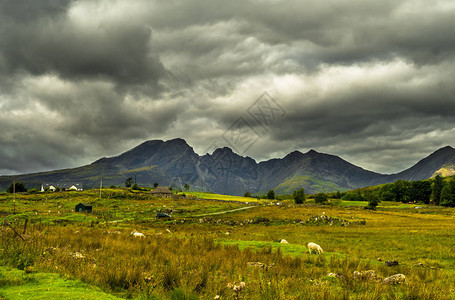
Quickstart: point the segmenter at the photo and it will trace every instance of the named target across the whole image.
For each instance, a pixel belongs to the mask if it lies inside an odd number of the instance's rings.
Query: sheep
[[[281,239],[279,242],[282,244],[288,244],[288,243],[285,239]]]
[[[309,250],[309,253],[312,254],[313,252],[313,251],[318,254],[319,254],[323,253],[323,249],[318,245],[314,243],[310,242],[307,246]]]
[[[142,238],[146,236],[142,233],[138,232],[135,230],[134,229],[131,233],[132,236],[136,237],[140,237]]]

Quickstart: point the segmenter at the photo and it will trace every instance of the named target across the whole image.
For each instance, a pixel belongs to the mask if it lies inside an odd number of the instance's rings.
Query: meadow
[[[108,299],[115,298],[152,299],[455,299],[455,241],[453,237],[455,209],[428,205],[381,202],[376,211],[362,209],[367,203],[335,200],[329,205],[317,205],[310,200],[301,205],[296,205],[290,200],[252,202],[251,198],[235,197],[211,194],[205,196],[212,200],[202,199],[204,195],[176,199],[152,197],[149,192],[124,189],[103,189],[100,197],[99,191],[18,194],[14,203],[12,194],[0,194],[0,215],[3,221],[0,236],[0,298],[19,299],[23,296],[39,299],[65,296],[70,299]],[[74,206],[80,202],[93,204],[93,213],[74,213]],[[382,279],[395,274],[405,274],[405,282],[398,284],[385,284]],[[323,255],[308,254],[307,242],[315,242],[324,249]],[[156,219],[155,214],[172,210],[173,219]],[[374,270],[375,276],[359,276],[353,273]],[[130,235],[133,230],[143,233],[146,238],[137,238]],[[397,265],[387,266],[385,261],[398,261]],[[289,244],[278,243],[284,238]]]

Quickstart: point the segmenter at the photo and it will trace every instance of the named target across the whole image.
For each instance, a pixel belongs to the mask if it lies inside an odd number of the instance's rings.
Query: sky
[[[46,1],[0,0],[0,175],[26,173],[81,166],[103,157],[118,155],[147,140],[182,138],[201,155],[227,145],[241,155],[251,157],[258,161],[282,157],[294,150],[305,152],[311,150],[336,155],[365,169],[385,173],[394,173],[407,168],[439,148],[455,143],[455,2],[442,0],[305,0],[295,1],[265,0],[155,0],[110,0]]]

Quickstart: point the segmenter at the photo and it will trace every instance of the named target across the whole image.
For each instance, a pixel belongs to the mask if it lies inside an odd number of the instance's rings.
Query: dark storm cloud
[[[295,149],[305,151],[311,148],[341,156],[363,167],[385,172],[399,171],[438,148],[452,142],[455,132],[454,108],[455,38],[455,6],[449,1],[392,0],[305,1],[254,0],[246,1],[195,0],[157,1],[88,0],[76,1],[16,1],[0,0],[0,105],[2,130],[9,133],[0,136],[0,173],[33,171],[80,165],[102,156],[115,155],[146,139],[183,137],[200,153],[215,141],[222,142],[222,136],[240,116],[261,136],[245,154],[260,160],[284,155]],[[266,129],[252,119],[247,110],[264,91],[268,91],[285,110],[285,117],[271,121]]]
[[[99,7],[93,4],[91,9],[78,11],[77,2],[68,2],[66,8],[59,4],[56,10],[53,5],[49,12],[47,7],[41,7],[36,3],[30,7],[24,8],[23,1],[8,1],[0,7],[1,40],[0,45],[3,58],[6,62],[4,67],[4,71],[11,72],[24,71],[36,75],[55,73],[67,79],[78,79],[104,77],[112,79],[119,84],[146,83],[152,85],[156,85],[160,77],[165,75],[165,71],[157,55],[152,52],[151,37],[152,33],[149,26],[136,20],[125,20],[97,15]],[[23,10],[24,16],[18,13]]]

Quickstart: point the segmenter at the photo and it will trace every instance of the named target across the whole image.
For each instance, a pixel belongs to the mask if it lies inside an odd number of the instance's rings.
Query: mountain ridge
[[[29,188],[42,183],[75,182],[82,183],[85,188],[97,187],[102,176],[104,185],[123,185],[126,179],[125,174],[133,174],[139,185],[151,186],[155,181],[161,185],[182,187],[185,183],[198,189],[227,194],[242,195],[246,192],[255,193],[262,193],[274,188],[276,193],[289,193],[294,189],[304,186],[306,193],[325,192],[350,189],[391,182],[399,179],[412,180],[419,180],[431,178],[439,171],[450,172],[455,164],[455,149],[448,145],[439,149],[407,169],[395,174],[381,174],[361,168],[335,155],[318,152],[312,149],[305,153],[295,150],[281,158],[274,158],[257,163],[253,158],[241,156],[228,147],[223,147],[201,156],[182,138],[167,140],[148,140],[131,149],[116,156],[101,158],[88,165],[75,168],[20,175],[16,175],[16,180],[22,180]],[[11,182],[11,176],[0,176],[0,187],[5,189]]]

